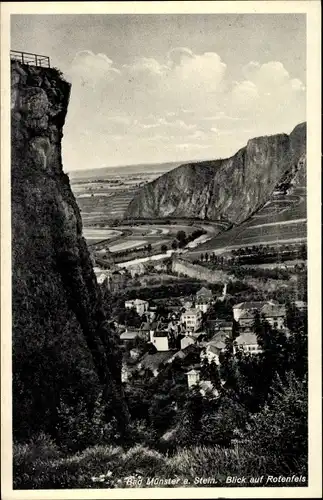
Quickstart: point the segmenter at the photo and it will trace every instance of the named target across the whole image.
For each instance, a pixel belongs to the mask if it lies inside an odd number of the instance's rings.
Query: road
[[[265,227],[269,226],[284,225],[288,225],[298,223],[306,222],[307,220],[307,218],[301,218],[299,219],[295,219],[283,221],[279,221],[270,223],[267,223],[255,225],[251,225],[247,227],[248,231],[250,229]]]
[[[286,244],[299,243],[308,241],[306,237],[299,237],[301,238],[282,239],[278,239],[270,241],[265,241],[253,242],[249,244],[244,243],[244,244],[235,245],[222,247],[223,248],[209,249],[207,251],[208,253],[212,253],[218,255],[228,252],[235,249],[244,248],[250,246],[262,246],[267,245]],[[204,250],[197,250],[193,251],[189,251],[188,255],[193,255],[200,254]]]

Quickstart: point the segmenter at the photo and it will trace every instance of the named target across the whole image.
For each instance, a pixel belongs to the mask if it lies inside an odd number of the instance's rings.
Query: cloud
[[[131,64],[122,66],[123,73],[127,73],[132,76],[138,78],[142,78],[154,76],[156,77],[160,77],[165,75],[169,69],[168,65],[160,64],[155,58],[149,58],[146,57],[142,58],[138,58]]]
[[[305,85],[301,80],[290,74],[280,61],[248,62],[232,82],[231,71],[218,53],[209,51],[198,54],[186,47],[176,47],[162,57],[137,57],[125,64],[118,64],[105,54],[96,54],[88,50],[78,52],[72,61],[69,73],[72,83],[71,101],[64,134],[64,150],[70,163],[76,164],[98,160],[99,166],[112,156],[110,161],[115,164],[146,161],[148,156],[158,161],[187,158],[197,158],[200,150],[206,150],[210,156],[230,156],[251,136],[290,131],[298,123],[306,119],[305,98]],[[77,154],[74,146],[78,142]]]
[[[72,79],[72,83],[75,84],[94,86],[103,79],[106,81],[113,81],[117,76],[121,74],[120,70],[113,65],[113,61],[109,57],[102,53],[95,54],[91,51],[85,50],[77,53],[73,60],[70,68],[67,72],[69,77]]]
[[[167,119],[163,118],[158,118],[155,122],[151,123],[141,123],[140,126],[145,129],[158,128],[163,128],[163,127],[175,129],[186,130],[192,130],[196,128],[196,124],[188,124],[182,120],[168,121]]]
[[[246,80],[239,82],[234,82],[232,93],[232,97],[237,106],[241,106],[245,107],[246,104],[259,98],[258,88],[253,82],[248,80]]]
[[[180,84],[179,88],[183,88],[183,86],[192,91],[202,91],[208,93],[215,91],[218,89],[224,77],[226,69],[226,64],[221,59],[219,55],[213,52],[207,52],[198,56],[193,54],[189,57],[182,57],[179,64],[173,67],[172,81],[173,85]]]
[[[301,81],[297,79],[292,79],[289,74],[289,73],[281,62],[277,61],[272,61],[263,64],[253,61],[243,67],[242,71],[248,80],[254,83],[260,93],[271,93],[281,89],[288,90],[304,90],[305,88]]]
[[[178,47],[173,49],[172,49],[168,52],[167,57],[169,67],[170,66],[176,66],[182,64],[185,60],[190,59],[194,59],[195,56],[193,52],[188,48],[182,47]]]

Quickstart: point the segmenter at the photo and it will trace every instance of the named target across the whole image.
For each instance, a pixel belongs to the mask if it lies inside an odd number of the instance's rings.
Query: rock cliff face
[[[79,210],[71,190],[68,177],[63,173],[61,157],[61,145],[62,131],[68,106],[70,87],[57,70],[25,66],[12,61],[11,73],[12,141],[12,161],[11,168],[12,190],[12,253],[13,373],[13,411],[14,433],[17,437],[25,437],[35,431],[54,429],[60,397],[71,401],[77,397],[95,398],[99,387],[103,390],[106,401],[113,401],[113,407],[123,423],[127,420],[127,412],[123,401],[121,387],[121,360],[119,355],[116,334],[110,328],[103,310],[100,291],[97,285],[88,250],[82,234],[82,224]]]
[[[249,140],[247,145],[230,158],[222,160],[208,161],[183,165],[163,175],[145,186],[129,204],[125,216],[129,218],[170,217],[187,217],[216,220],[225,220],[234,224],[240,224],[265,203],[283,176],[297,164],[301,156],[305,154],[306,140],[306,123],[297,126],[290,136],[283,134],[265,137],[260,137]]]

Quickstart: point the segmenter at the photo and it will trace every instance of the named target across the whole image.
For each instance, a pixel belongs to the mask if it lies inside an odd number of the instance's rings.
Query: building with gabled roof
[[[202,320],[202,312],[199,310],[195,308],[196,309],[189,309],[182,313],[181,318],[181,322],[184,323],[187,330],[196,331],[201,326]]]
[[[196,292],[196,299],[198,300],[202,299],[205,300],[207,299],[211,301],[213,298],[213,294],[211,290],[210,289],[203,286],[200,290]]]
[[[137,299],[125,301],[125,308],[131,309],[135,309],[138,315],[141,316],[147,312],[149,307],[149,302],[137,298]]]
[[[211,342],[213,341],[208,342],[205,344],[203,349],[200,354],[201,360],[207,359],[208,363],[215,362],[215,364],[219,365],[220,363],[220,356],[221,352],[223,352],[226,346],[225,342],[221,340],[216,341],[218,342]]]
[[[233,351],[235,355],[237,351],[236,350],[241,349],[247,353],[252,354],[257,354],[261,352],[262,352],[262,350],[258,343],[258,341],[257,337],[255,333],[249,330],[245,331],[235,339],[235,342],[233,346]],[[236,347],[235,345],[236,342]]]
[[[280,329],[284,328],[284,326],[286,315],[286,310],[285,306],[273,301],[255,301],[253,302],[243,302],[234,306],[233,307],[233,314],[234,320],[238,323],[240,328],[250,328],[253,324],[255,319],[255,315],[257,312],[265,317],[266,320],[272,327]]]

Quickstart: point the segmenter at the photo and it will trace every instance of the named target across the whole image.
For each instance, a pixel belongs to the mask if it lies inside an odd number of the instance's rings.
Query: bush
[[[100,392],[92,409],[90,409],[81,398],[75,405],[68,404],[61,399],[58,411],[58,424],[56,429],[59,443],[62,449],[67,452],[72,451],[72,452],[79,451],[89,446],[94,445],[99,442],[104,443],[114,442],[118,439],[117,428],[117,422],[114,417],[108,422],[105,414],[106,408],[102,396]]]

